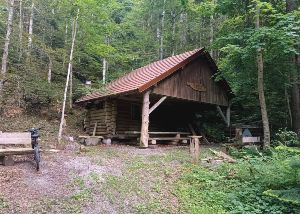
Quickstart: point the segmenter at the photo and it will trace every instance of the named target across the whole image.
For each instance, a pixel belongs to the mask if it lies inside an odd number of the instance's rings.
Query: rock
[[[88,151],[86,147],[83,145],[81,145],[80,148],[80,152],[87,152]]]
[[[86,146],[93,146],[98,145],[100,140],[99,139],[98,137],[94,137],[90,136],[92,137],[87,138],[85,141]]]
[[[103,143],[107,145],[111,145],[111,139],[107,138],[109,139],[103,139]]]
[[[13,156],[11,155],[7,156],[5,156],[3,160],[3,165],[6,166],[13,166],[14,164]]]

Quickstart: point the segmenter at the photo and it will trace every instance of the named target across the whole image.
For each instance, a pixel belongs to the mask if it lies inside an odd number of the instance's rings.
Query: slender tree
[[[14,0],[10,0],[9,3],[8,16],[7,25],[7,29],[4,46],[2,60],[2,64],[0,82],[0,94],[2,94],[1,92],[3,89],[3,87],[5,76],[7,72],[7,65],[9,50],[9,46],[11,38],[12,26],[13,20],[14,4]]]
[[[34,2],[32,1],[30,16],[29,22],[28,33],[28,43],[27,58],[30,58],[32,45],[33,28],[33,24],[34,12]]]
[[[258,90],[260,106],[262,118],[264,134],[264,148],[266,149],[270,147],[270,134],[269,121],[267,112],[267,108],[265,99],[264,84],[264,67],[263,56],[263,52],[261,47],[258,47],[257,50],[257,59],[256,57],[258,72]],[[260,30],[260,9],[258,4],[257,2],[256,11],[256,19],[255,26],[256,30]]]
[[[23,0],[19,0],[19,61],[21,60],[23,52],[23,43],[22,45],[23,41]]]
[[[70,76],[72,67],[73,59],[73,54],[75,45],[77,30],[77,25],[79,14],[79,9],[78,9],[76,17],[74,21],[74,24],[72,36],[72,42],[70,54],[69,60],[69,64],[68,68],[67,77],[65,85],[64,96],[63,104],[62,108],[60,125],[59,130],[58,137],[58,141],[60,144],[62,137],[63,127],[65,119],[65,110],[67,98],[67,91],[68,89]]]
[[[166,0],[163,0],[163,9],[161,15],[160,23],[161,27],[160,32],[160,45],[159,54],[159,58],[162,59],[164,58],[164,32],[165,28],[164,30],[165,22],[165,14]]]
[[[295,132],[299,135],[300,135],[300,103],[299,82],[299,76],[298,78],[299,73],[298,68],[299,70],[299,54],[294,54],[291,58],[291,68],[292,66],[291,73],[292,88],[291,91],[291,103],[292,123],[292,127]],[[299,2],[298,0],[287,0],[286,3],[286,9],[287,13],[290,13],[296,10],[297,10]]]

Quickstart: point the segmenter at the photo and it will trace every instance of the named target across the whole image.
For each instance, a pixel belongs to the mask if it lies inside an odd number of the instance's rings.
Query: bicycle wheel
[[[39,171],[40,158],[39,147],[37,144],[34,148],[34,159],[36,163],[36,170]]]

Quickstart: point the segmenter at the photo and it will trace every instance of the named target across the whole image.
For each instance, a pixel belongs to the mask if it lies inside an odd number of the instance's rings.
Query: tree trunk
[[[292,86],[291,95],[291,103],[292,123],[292,127],[293,131],[297,133],[299,137],[300,135],[300,100],[299,85],[298,83],[299,79],[298,74],[299,76],[299,55],[295,54],[295,55],[291,57],[292,68],[291,75]],[[294,12],[292,11],[297,10],[298,6],[298,0],[287,0],[286,3],[286,9],[287,13]]]
[[[103,84],[107,83],[106,82],[106,76],[107,66],[107,62],[105,58],[103,58],[103,66],[102,75],[103,79],[102,77],[103,81]]]
[[[293,127],[293,121],[291,108],[290,103],[290,99],[287,89],[287,87],[285,87],[285,95],[287,103],[287,107],[290,120],[290,126]]]
[[[270,147],[270,135],[269,122],[268,117],[266,104],[264,90],[264,73],[263,56],[262,49],[259,47],[257,50],[257,57],[258,77],[258,89],[260,105],[262,118],[264,134],[264,149],[266,149]],[[260,10],[257,5],[256,24],[256,29],[259,29],[260,27]]]
[[[212,46],[214,39],[214,17],[213,13],[210,17],[210,50],[211,48],[210,53],[211,57],[213,57],[214,59]],[[213,3],[214,5],[214,0]]]
[[[185,46],[187,42],[187,14],[186,12],[182,12],[180,15],[181,28],[180,47],[181,50],[179,51],[183,51],[185,50]]]
[[[164,57],[164,51],[163,47],[164,37],[164,28],[165,22],[164,24],[165,14],[165,10],[166,0],[164,0],[163,5],[163,10],[161,16],[161,23],[160,38],[160,47],[159,54],[160,52],[159,57],[161,61]]]
[[[48,81],[49,85],[51,83],[52,75],[52,65],[53,67],[52,63],[52,59],[49,57],[47,58],[49,58],[48,73],[48,79],[47,77]]]
[[[65,30],[65,36],[64,47],[66,50],[67,44],[68,39],[67,41],[68,35],[68,21],[66,21]],[[63,60],[63,69],[65,67],[66,57],[66,51],[64,51]]]
[[[29,23],[28,44],[27,58],[29,59],[31,54],[32,42],[33,27],[33,23],[34,9],[34,2],[32,2],[31,9],[31,11]]]
[[[176,44],[176,12],[172,11],[172,56],[176,55],[175,54]]]
[[[13,18],[14,6],[14,0],[10,0],[9,3],[8,17],[7,26],[7,30],[4,45],[3,55],[2,60],[2,64],[0,80],[0,95],[2,94],[1,91],[2,91],[4,82],[5,76],[7,72],[7,65],[9,50],[10,39],[11,35]]]
[[[72,109],[73,105],[73,64],[71,64],[70,74],[70,78],[69,91],[69,108]]]
[[[23,0],[19,0],[19,61],[21,61],[23,49],[23,22],[23,7],[22,9],[23,5],[22,4]]]
[[[150,103],[149,98],[150,94],[150,90],[147,90],[143,96],[143,100],[142,115],[141,135],[140,140],[140,147],[142,148],[146,148],[148,147],[149,135],[148,131],[149,129],[149,109]]]
[[[61,118],[59,130],[58,137],[58,142],[60,143],[62,138],[63,126],[65,118],[65,109],[67,97],[67,93],[69,82],[71,70],[72,69],[73,53],[76,39],[77,27],[77,23],[79,15],[79,9],[78,9],[76,18],[74,21],[75,24],[74,25],[72,36],[72,42],[70,55],[69,62],[67,77],[65,87],[64,94],[64,98],[63,102]]]

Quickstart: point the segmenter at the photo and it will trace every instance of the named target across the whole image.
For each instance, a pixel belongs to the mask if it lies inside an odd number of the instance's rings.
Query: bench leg
[[[6,166],[13,166],[14,164],[13,156],[11,155],[7,156],[6,155],[3,159],[3,165]]]

